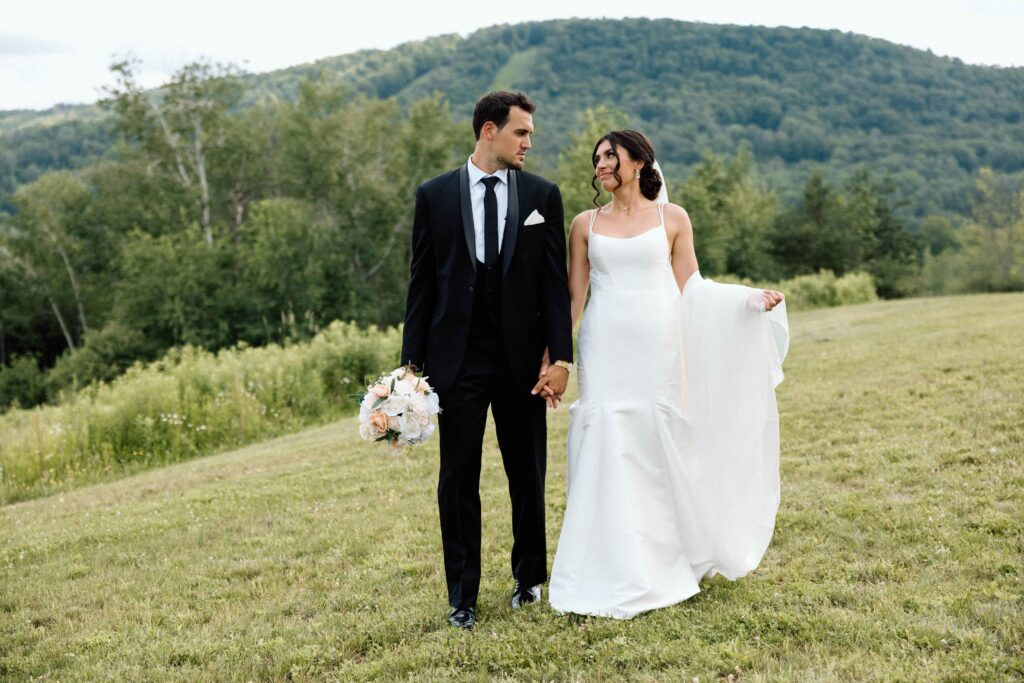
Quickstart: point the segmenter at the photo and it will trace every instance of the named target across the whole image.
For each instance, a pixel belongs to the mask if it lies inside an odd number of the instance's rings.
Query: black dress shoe
[[[450,625],[462,629],[472,629],[475,624],[475,607],[461,608],[453,608],[450,613],[447,620]]]
[[[541,597],[541,587],[539,584],[531,587],[522,587],[518,579],[516,579],[511,601],[511,605],[512,609],[518,609],[524,605],[540,601]]]

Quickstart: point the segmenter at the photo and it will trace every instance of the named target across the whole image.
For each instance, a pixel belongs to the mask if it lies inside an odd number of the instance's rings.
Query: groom
[[[472,121],[477,146],[465,165],[424,182],[416,192],[411,268],[401,362],[428,375],[440,399],[440,467],[438,498],[451,625],[464,629],[474,626],[481,569],[481,505],[479,493],[482,448],[488,405],[492,412],[512,503],[512,608],[540,599],[540,584],[547,580],[544,493],[546,462],[546,404],[564,393],[573,356],[562,203],[557,185],[522,170],[531,144],[533,103],[525,94],[500,91],[484,95],[476,104]]]

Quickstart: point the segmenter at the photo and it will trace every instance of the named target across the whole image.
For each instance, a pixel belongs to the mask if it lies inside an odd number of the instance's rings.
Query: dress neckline
[[[642,231],[634,235],[626,236],[605,235],[593,232],[593,226],[596,221],[600,208],[591,210],[591,217],[588,229],[588,234],[601,236],[609,239],[624,240],[629,240],[641,237],[649,233],[654,232],[665,227],[664,218],[663,205],[659,203],[658,208],[660,223],[653,227]]]
[[[635,235],[627,236],[619,236],[605,235],[601,233],[594,233],[591,228],[591,233],[589,234],[616,240],[628,240],[635,239],[664,228],[664,224],[663,222],[658,225],[640,232]]]

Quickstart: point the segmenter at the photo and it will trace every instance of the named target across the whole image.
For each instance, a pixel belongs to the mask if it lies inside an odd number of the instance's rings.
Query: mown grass
[[[994,295],[871,304],[792,314],[793,343],[779,395],[783,429],[783,502],[773,543],[759,571],[738,582],[710,580],[693,600],[625,622],[559,616],[544,605],[513,613],[508,606],[509,508],[506,483],[491,433],[484,459],[484,573],[477,630],[462,634],[447,627],[435,496],[436,441],[398,460],[358,439],[351,419],[229,452],[145,472],[125,479],[0,508],[0,680],[364,680],[370,678],[541,680],[714,680],[740,667],[739,681],[937,680],[1004,681],[1024,678],[1024,349],[1024,295]],[[564,507],[565,409],[550,417],[549,535],[553,548]]]

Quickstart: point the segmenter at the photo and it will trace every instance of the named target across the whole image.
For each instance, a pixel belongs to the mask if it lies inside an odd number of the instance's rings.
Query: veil
[[[658,174],[662,182],[660,190],[655,202],[658,204],[665,204],[669,203],[669,199],[667,189],[667,185],[664,174],[657,160],[655,159],[652,165],[653,170]]]

